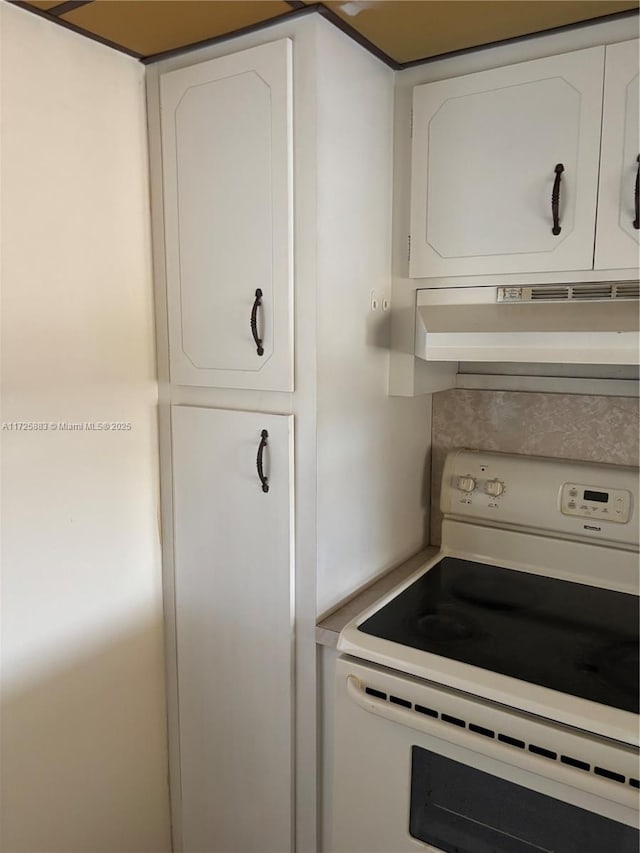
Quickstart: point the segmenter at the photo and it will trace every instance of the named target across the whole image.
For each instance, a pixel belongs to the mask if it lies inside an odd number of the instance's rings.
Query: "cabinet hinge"
[[[408,261],[410,261],[411,255],[411,235],[408,235],[407,241],[408,243],[408,253],[407,257]]]

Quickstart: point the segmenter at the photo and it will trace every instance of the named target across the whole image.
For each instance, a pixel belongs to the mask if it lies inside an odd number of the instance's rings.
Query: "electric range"
[[[638,850],[638,667],[638,473],[636,469],[460,450],[447,456],[442,482],[443,540],[441,552],[401,585],[344,627],[338,643],[334,793],[334,849],[355,851],[431,849],[441,851],[548,850],[573,852]],[[496,796],[510,803],[510,820],[468,806],[497,784]],[[384,762],[392,775],[388,784],[378,780],[372,763]],[[368,825],[354,817],[353,806],[362,796],[361,811],[368,802]],[[370,817],[385,805],[398,813],[382,821]],[[368,780],[362,793],[362,773]]]

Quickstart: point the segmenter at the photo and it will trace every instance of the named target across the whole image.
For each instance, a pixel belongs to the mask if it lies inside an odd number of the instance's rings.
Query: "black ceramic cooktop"
[[[371,635],[627,711],[639,712],[639,619],[638,598],[632,595],[454,558],[444,558],[394,599],[359,626],[359,630]]]

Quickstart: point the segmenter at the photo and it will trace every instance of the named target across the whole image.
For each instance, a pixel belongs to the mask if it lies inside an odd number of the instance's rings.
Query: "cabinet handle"
[[[635,218],[633,222],[633,226],[636,230],[640,229],[640,155],[638,155],[637,160],[638,165],[637,168],[635,184]]]
[[[263,492],[268,494],[269,490],[268,478],[264,475],[263,464],[263,458],[264,450],[267,445],[268,434],[268,430],[262,430],[261,434],[261,438],[258,449],[256,463],[258,476],[260,480]]]
[[[255,299],[252,307],[250,325],[253,338],[256,345],[258,356],[263,356],[264,352],[264,349],[262,345],[263,341],[258,335],[257,324],[257,312],[262,303],[263,292],[259,287],[255,292]]]
[[[561,227],[559,223],[559,209],[560,193],[561,175],[565,169],[562,163],[560,163],[555,166],[555,176],[552,194],[552,200],[551,204],[552,208],[553,223],[552,234],[555,236],[559,235],[561,231]]]

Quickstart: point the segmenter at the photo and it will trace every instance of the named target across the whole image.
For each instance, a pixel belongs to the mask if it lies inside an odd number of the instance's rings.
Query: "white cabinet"
[[[172,407],[174,513],[175,591],[182,804],[182,842],[184,851],[223,851],[227,853],[284,853],[292,848],[292,722],[293,550],[292,417],[176,406]],[[263,491],[257,468],[258,453],[264,431],[268,432],[261,454],[269,491]]]
[[[424,542],[424,461],[427,456],[429,401],[389,399],[384,310],[390,291],[394,72],[320,16],[307,16],[152,64],[147,77],[160,389],[164,579],[173,847],[183,853],[312,850],[317,848],[316,618],[389,567],[418,551]],[[256,75],[272,93],[264,114],[283,115],[285,89],[292,95],[295,122],[292,146],[295,190],[294,220],[283,217],[255,229],[253,243],[239,242],[231,225],[234,203],[247,205],[241,220],[246,231],[257,200],[251,193],[271,156],[272,195],[283,172],[274,163],[286,147],[276,128],[268,140],[253,123],[266,87],[254,89]],[[269,364],[292,367],[291,335],[268,331],[268,311],[283,300],[296,311],[295,387],[275,381]],[[256,285],[266,294],[257,321],[266,323],[264,367],[256,368],[249,319]],[[272,289],[257,275],[247,288],[247,270],[258,269],[260,240],[268,230],[273,262]],[[275,274],[280,246],[291,247],[291,221],[295,221],[295,299],[287,292],[292,277]],[[269,433],[265,464],[271,490],[263,494],[256,472],[258,445],[263,428]],[[229,127],[246,129],[233,134],[226,175],[217,154]],[[251,181],[232,171],[246,145],[251,154],[241,157]],[[283,87],[291,54],[295,86]],[[280,75],[267,71],[265,56],[280,64]],[[240,364],[239,339],[253,361]],[[210,230],[223,234],[210,249]],[[290,453],[295,423],[295,469]],[[248,86],[248,97],[233,88],[237,85]]]
[[[284,39],[164,74],[160,80],[164,224],[171,379],[175,384],[293,391],[292,138],[291,39]]]
[[[591,268],[597,191],[604,48],[597,47],[418,86],[414,89],[413,118],[410,276],[415,277],[476,275],[484,273],[529,272]],[[558,164],[564,167],[560,177],[557,233],[553,233],[552,195]]]
[[[595,269],[617,269],[637,266],[639,261],[640,231],[637,225],[637,183],[640,166],[639,119],[639,40],[634,40],[606,46],[604,102],[595,261]]]

